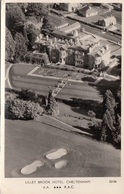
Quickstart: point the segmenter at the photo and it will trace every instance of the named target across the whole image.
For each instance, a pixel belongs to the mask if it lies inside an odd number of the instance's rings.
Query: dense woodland
[[[49,8],[47,4],[35,3],[17,3],[19,4],[14,3],[10,3],[6,5],[6,57],[6,61],[11,62],[16,62],[23,61],[25,56],[28,52],[32,51],[33,47],[35,41],[37,36],[41,33],[42,30],[46,28],[50,30],[54,28],[52,22],[49,22],[48,19],[49,12]],[[43,21],[43,26],[42,28],[38,27],[37,23],[38,25],[39,23],[42,27],[42,23]]]

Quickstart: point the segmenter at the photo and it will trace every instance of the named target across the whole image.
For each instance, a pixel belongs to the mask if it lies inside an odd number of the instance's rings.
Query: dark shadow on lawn
[[[63,102],[65,104],[70,106],[72,110],[73,111],[77,113],[82,114],[88,116],[88,114],[87,114],[89,110],[91,110],[95,112],[96,113],[96,117],[100,119],[102,118],[104,110],[103,109],[102,103],[100,103],[96,101],[92,100],[86,100],[79,98],[71,98],[71,100],[70,101],[66,100],[61,100],[61,102]]]
[[[113,81],[109,81],[104,79],[100,81],[96,86],[97,90],[99,91],[102,96],[104,96],[106,91],[107,90],[111,90],[111,92],[115,95],[116,95],[118,87],[119,87],[121,80]],[[95,83],[90,83],[88,84],[93,86],[94,84]]]
[[[80,130],[88,133],[92,135],[93,136],[90,136],[89,134],[90,137],[92,137],[92,138],[97,140],[100,141],[101,131],[100,129],[94,129],[96,128],[91,129],[93,128],[87,129],[82,127],[76,126],[72,126]],[[89,135],[88,134],[85,135],[88,136]]]

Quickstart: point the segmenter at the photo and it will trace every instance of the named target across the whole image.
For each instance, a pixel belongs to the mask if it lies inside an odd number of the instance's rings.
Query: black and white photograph
[[[92,178],[105,178],[110,177],[117,178],[121,177],[121,115],[122,61],[122,3],[90,3],[76,2],[72,3],[60,2],[45,3],[39,2],[5,2],[5,59],[4,63],[5,67],[5,102],[4,163],[4,178],[22,178],[46,178],[75,178]]]

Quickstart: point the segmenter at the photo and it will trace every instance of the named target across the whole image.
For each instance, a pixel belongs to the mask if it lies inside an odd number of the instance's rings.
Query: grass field
[[[14,64],[13,73],[14,74],[18,75],[22,75],[23,76],[28,74],[34,67],[34,65],[25,63],[20,63],[18,64]]]
[[[93,140],[80,135],[77,135],[66,130],[69,130],[68,126],[56,123],[57,122],[48,118],[48,121],[45,117],[45,122],[49,121],[49,124],[43,123],[43,120],[39,122],[33,121],[19,121],[6,120],[5,145],[5,178],[18,177],[79,177],[105,177],[120,176],[120,150],[117,150],[110,145]],[[68,150],[67,156],[63,156],[62,159],[67,161],[68,163],[66,167],[60,170],[54,168],[55,162],[60,161],[61,159],[51,161],[46,159],[45,155],[49,152],[61,148]],[[20,169],[36,160],[44,161],[45,165],[32,174],[25,176],[20,173]],[[59,129],[63,127],[63,130]]]
[[[100,104],[92,101],[91,103],[89,100],[89,103],[84,101],[84,103],[82,100],[82,104],[78,104],[74,103],[69,105],[69,101],[68,104],[63,102],[58,102],[59,107],[59,111],[60,111],[58,116],[56,116],[56,118],[63,122],[64,122],[72,126],[78,128],[76,129],[80,129],[81,132],[87,132],[91,134],[93,134],[93,132],[88,125],[93,124],[96,122],[101,122],[101,118],[100,120],[101,115],[97,113],[101,111],[102,114],[102,110],[100,108]],[[92,110],[96,112],[96,118],[92,118],[88,116],[88,111],[91,110]],[[97,111],[99,108],[99,111],[97,112],[95,111],[95,106],[97,106]]]

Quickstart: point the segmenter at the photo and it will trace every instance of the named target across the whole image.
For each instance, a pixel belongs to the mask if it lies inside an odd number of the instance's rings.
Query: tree
[[[40,31],[36,28],[34,24],[29,23],[25,26],[26,34],[27,32],[28,44],[28,49],[31,50],[32,50],[32,46],[33,47],[37,37],[40,33]]]
[[[59,108],[57,103],[55,99],[52,94],[52,91],[50,91],[48,97],[48,103],[46,108],[46,112],[51,115],[58,115],[59,113]]]
[[[116,95],[117,93],[116,97],[117,105],[116,111],[116,114],[119,114],[121,117],[121,84],[120,82],[118,89],[117,88],[117,92]]]
[[[120,144],[121,140],[120,141],[121,135],[121,119],[119,114],[118,113],[117,108],[117,104],[113,95],[111,91],[109,90],[107,90],[105,94],[105,97],[103,102],[104,102],[106,109],[106,110],[103,116],[101,131],[101,139],[102,141],[106,141],[110,142],[117,147],[119,146],[120,148]]]
[[[119,114],[117,114],[117,118],[116,125],[115,124],[116,129],[113,133],[113,138],[114,144],[117,148],[121,148],[121,118]]]
[[[22,10],[24,14],[26,13],[28,5],[28,3],[18,3],[18,5]]]
[[[19,33],[17,32],[15,36],[15,43],[16,41],[15,48],[15,61],[17,62],[23,60],[23,58],[25,54],[27,51],[26,41],[23,35],[21,34],[23,33]]]
[[[39,3],[28,3],[26,15],[29,16],[36,16],[39,20],[39,22],[41,18],[45,16],[48,12],[47,6],[43,5],[45,4]]]
[[[111,91],[109,90],[107,90],[105,94],[104,100],[103,102],[106,110],[103,117],[102,126],[101,140],[106,141],[113,141],[113,136],[112,134],[114,130],[115,132],[115,111],[116,103],[113,95]]]
[[[42,57],[42,64],[40,64],[44,66],[48,65],[49,61],[49,59],[47,53],[44,53]]]
[[[54,22],[50,20],[50,15],[46,15],[43,20],[42,31],[44,34],[48,34],[54,30],[55,30],[55,23]]]
[[[104,141],[113,142],[113,136],[112,132],[115,131],[114,122],[114,121],[111,114],[109,110],[105,110],[107,111],[104,113],[102,124],[102,129],[101,140]]]
[[[106,111],[107,108],[112,114],[112,112],[114,109],[115,111],[116,103],[115,99],[111,91],[109,90],[107,90],[105,94],[103,102],[103,105]]]
[[[5,59],[6,61],[10,61],[11,62],[12,61],[15,54],[15,43],[13,39],[12,35],[9,29],[7,27],[6,30],[6,47],[5,51],[6,49]]]
[[[9,4],[7,4],[6,9],[6,24],[7,28],[11,31],[12,35],[15,35],[16,32],[23,32],[24,23],[25,21],[25,17],[21,9],[17,4],[11,3]]]

